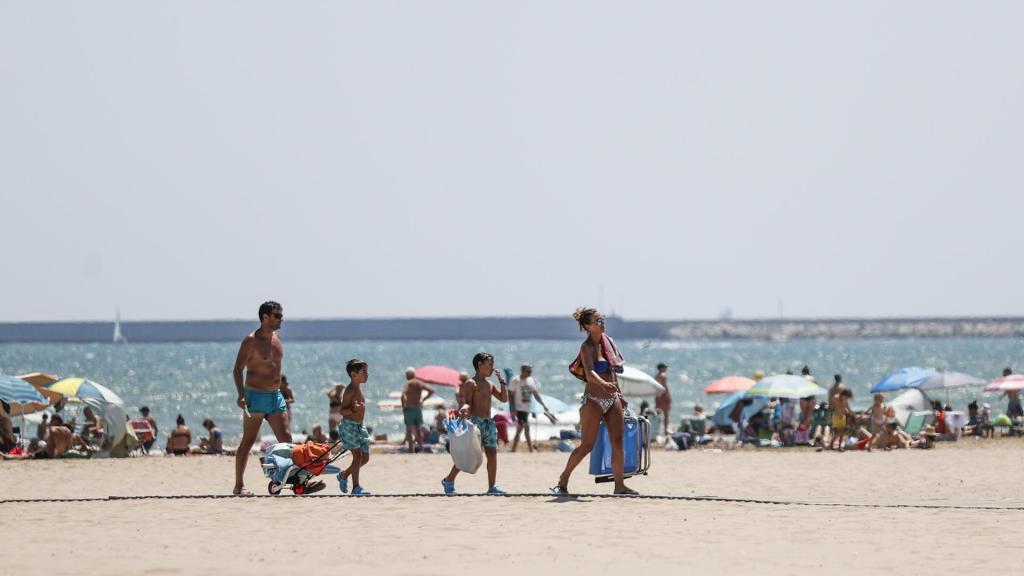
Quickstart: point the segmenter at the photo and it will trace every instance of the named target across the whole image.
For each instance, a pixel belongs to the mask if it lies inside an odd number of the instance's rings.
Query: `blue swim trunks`
[[[244,391],[247,407],[250,414],[261,414],[269,416],[286,411],[287,405],[283,396],[279,390],[271,391],[263,391],[245,388]]]
[[[469,419],[475,424],[480,433],[482,446],[485,448],[497,448],[497,430],[495,422],[492,418],[484,418],[472,415],[469,415]]]
[[[339,427],[339,432],[342,442],[342,447],[348,450],[357,449],[365,453],[369,453],[369,433],[365,426],[361,423],[353,420],[344,419]]]

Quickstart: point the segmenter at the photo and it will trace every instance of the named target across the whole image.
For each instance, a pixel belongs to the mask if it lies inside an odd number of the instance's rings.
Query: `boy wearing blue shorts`
[[[341,492],[348,493],[348,481],[350,477],[353,482],[352,495],[366,495],[370,494],[360,484],[360,469],[369,462],[369,433],[363,423],[365,412],[365,396],[361,387],[368,379],[368,363],[358,359],[352,359],[347,363],[346,370],[351,381],[344,390],[341,401],[341,414],[343,419],[339,427],[339,434],[343,447],[352,453],[352,462],[348,468],[338,474],[337,478]]]
[[[494,357],[490,354],[482,352],[474,355],[473,362],[476,375],[461,385],[460,392],[463,404],[460,409],[461,417],[468,418],[478,428],[487,461],[488,481],[488,494],[504,494],[504,491],[496,486],[497,454],[497,431],[495,423],[491,416],[491,398],[496,398],[501,402],[508,402],[508,387],[500,373],[494,370]],[[454,480],[460,471],[454,464],[449,475],[441,481],[445,494],[455,494]],[[500,387],[495,387],[487,378],[496,374]]]

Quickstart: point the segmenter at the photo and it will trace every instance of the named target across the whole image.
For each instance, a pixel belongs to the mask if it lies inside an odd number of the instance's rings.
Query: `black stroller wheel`
[[[268,485],[268,490],[269,494],[274,495],[279,495],[282,489],[282,485],[274,480],[271,480]]]

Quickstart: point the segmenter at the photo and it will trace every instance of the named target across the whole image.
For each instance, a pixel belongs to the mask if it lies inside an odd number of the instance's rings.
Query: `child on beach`
[[[848,420],[852,420],[854,416],[850,404],[853,397],[853,392],[849,389],[844,387],[835,398],[833,406],[832,425],[832,437],[829,443],[829,449],[832,449],[835,442],[838,438],[840,451],[845,451],[845,439]]]
[[[884,394],[876,393],[873,398],[874,401],[870,408],[864,414],[869,417],[869,429],[872,435],[879,434],[885,426],[886,418],[886,412],[884,402]]]
[[[352,462],[348,468],[336,475],[341,493],[348,493],[348,481],[350,477],[353,482],[352,495],[369,495],[360,483],[360,469],[369,462],[369,433],[363,422],[365,414],[365,396],[361,387],[368,379],[368,363],[358,359],[351,359],[346,366],[346,371],[350,379],[350,384],[345,387],[341,400],[340,413],[343,418],[339,428],[339,433],[343,447],[352,453]]]
[[[491,398],[496,398],[501,402],[508,402],[508,387],[500,372],[494,371],[494,357],[490,354],[482,352],[474,355],[473,364],[476,373],[474,377],[461,384],[459,394],[463,403],[459,411],[463,418],[468,417],[478,429],[481,435],[481,440],[487,460],[488,486],[487,494],[506,494],[503,490],[496,486],[497,454],[497,430],[495,422],[491,417]],[[441,481],[445,494],[455,494],[454,480],[460,471],[454,464],[449,475]],[[496,387],[486,379],[493,374],[497,376],[500,387]]]

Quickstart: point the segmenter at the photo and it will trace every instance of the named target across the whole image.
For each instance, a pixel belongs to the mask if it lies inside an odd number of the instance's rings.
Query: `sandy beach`
[[[451,464],[448,455],[378,455],[363,472],[364,486],[383,497],[340,497],[332,479],[324,492],[306,497],[198,498],[228,492],[232,475],[232,457],[139,458],[120,460],[12,462],[0,463],[0,485],[4,486],[0,540],[5,543],[3,574],[85,574],[237,574],[342,571],[355,574],[439,574],[466,570],[491,574],[536,573],[606,573],[619,570],[700,570],[715,573],[946,573],[1006,570],[1006,556],[1024,536],[1024,495],[1020,493],[1024,456],[1020,439],[943,444],[934,450],[842,454],[770,450],[655,452],[650,475],[629,482],[643,494],[675,498],[610,498],[610,484],[595,485],[582,465],[569,489],[592,495],[561,499],[541,494],[553,483],[566,458],[562,453],[499,454],[499,482],[512,497],[441,497],[439,481]],[[459,492],[475,495],[487,489],[484,470],[458,478]],[[247,471],[247,483],[261,495],[267,485],[254,457]],[[96,499],[58,502],[11,502],[22,499]]]

